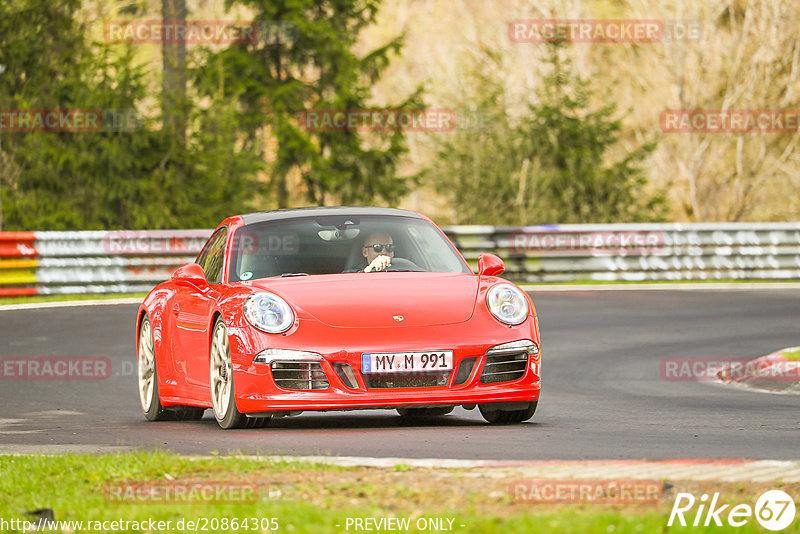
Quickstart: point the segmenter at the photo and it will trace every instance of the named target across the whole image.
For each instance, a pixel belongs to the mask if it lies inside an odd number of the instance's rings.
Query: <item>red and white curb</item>
[[[790,394],[800,394],[800,361],[783,356],[786,355],[800,353],[800,346],[795,346],[782,349],[763,356],[752,359],[739,366],[729,365],[718,372],[719,383],[747,388],[771,393]]]
[[[492,476],[503,477],[509,475],[546,479],[637,479],[714,481],[800,482],[800,460],[698,459],[677,459],[656,461],[636,460],[602,460],[580,461],[553,460],[513,461],[442,459],[300,456],[244,456],[250,459],[271,462],[309,463],[348,467],[392,468],[398,466],[418,468],[457,469],[478,469],[472,476]]]

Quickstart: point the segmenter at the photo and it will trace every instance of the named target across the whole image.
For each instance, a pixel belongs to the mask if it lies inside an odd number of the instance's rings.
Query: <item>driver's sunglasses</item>
[[[394,253],[394,244],[374,244],[372,245],[365,245],[364,248],[372,248],[376,253],[380,253],[385,249],[387,253]]]

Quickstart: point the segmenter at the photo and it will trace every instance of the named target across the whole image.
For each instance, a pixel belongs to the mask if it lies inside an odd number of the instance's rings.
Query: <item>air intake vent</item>
[[[359,386],[356,378],[352,368],[349,364],[342,362],[336,362],[332,364],[335,371],[338,376],[346,386],[352,389],[357,389]]]
[[[272,361],[271,366],[273,378],[278,386],[285,389],[296,390],[321,390],[329,388],[329,383],[319,362],[283,361]]]
[[[469,378],[477,361],[477,357],[472,357],[463,359],[459,365],[456,377],[454,381],[453,385],[461,385],[465,383]]]
[[[528,362],[528,352],[520,352],[513,354],[504,354],[488,356],[482,372],[480,381],[484,384],[506,382],[517,380],[524,376]]]

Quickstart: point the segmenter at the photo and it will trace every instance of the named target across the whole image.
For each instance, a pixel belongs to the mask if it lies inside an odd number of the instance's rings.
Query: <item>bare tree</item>
[[[642,108],[657,111],[668,109],[693,110],[771,110],[797,108],[798,100],[795,84],[800,66],[800,11],[793,4],[763,0],[720,0],[699,3],[688,0],[676,0],[656,4],[639,0],[628,0],[628,9],[637,18],[654,18],[686,25],[699,24],[703,31],[699,40],[689,39],[653,44],[645,55],[634,52],[635,45],[627,45],[629,56],[641,58],[630,64],[631,85],[638,86],[634,100],[643,104]],[[698,221],[776,220],[791,218],[791,200],[785,193],[798,187],[798,134],[786,132],[768,133],[761,131],[749,133],[664,133],[650,175],[663,183],[670,182],[677,218]]]
[[[387,27],[406,32],[407,48],[383,84],[375,89],[375,98],[426,79],[427,104],[448,108],[458,96],[470,92],[463,75],[467,67],[478,63],[492,76],[502,80],[508,116],[512,119],[534,98],[540,80],[536,74],[545,55],[546,43],[515,43],[508,37],[508,22],[520,19],[657,19],[674,28],[676,24],[701,26],[700,39],[687,35],[652,43],[574,43],[566,51],[579,75],[591,79],[597,96],[615,101],[625,124],[620,150],[627,150],[646,141],[658,140],[658,147],[645,166],[653,189],[668,188],[672,219],[693,221],[780,220],[797,219],[800,213],[800,154],[798,133],[664,133],[658,125],[663,109],[800,109],[800,3],[769,0],[663,0],[626,0],[611,3],[586,0],[501,0],[491,1],[412,0],[386,4],[383,26],[375,29],[377,35]],[[445,212],[451,207],[435,202],[435,196],[426,192],[410,197],[411,207],[440,209]],[[412,135],[412,167],[425,165],[433,155]],[[498,51],[500,61],[486,59],[484,50]]]

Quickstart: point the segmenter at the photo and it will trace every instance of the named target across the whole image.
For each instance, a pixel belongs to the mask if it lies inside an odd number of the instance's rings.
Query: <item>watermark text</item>
[[[662,132],[669,133],[795,133],[800,131],[800,109],[754,109],[720,110],[696,109],[690,110],[668,109],[661,112],[660,119],[660,125]]]
[[[561,480],[538,479],[517,481],[512,482],[509,489],[512,499],[517,502],[542,503],[585,503],[608,504],[649,504],[661,502],[663,494],[663,483],[655,480],[575,480],[571,479]]]

